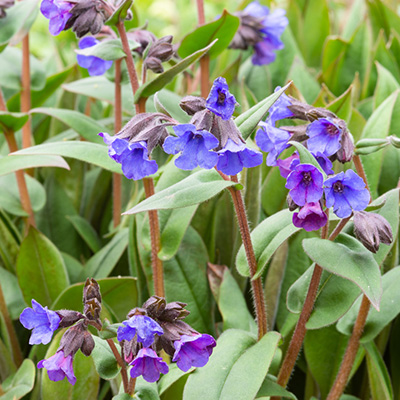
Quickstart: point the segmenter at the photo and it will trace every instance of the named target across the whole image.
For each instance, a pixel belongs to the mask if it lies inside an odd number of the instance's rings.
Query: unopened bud
[[[87,278],[83,291],[83,303],[85,303],[90,300],[95,299],[100,303],[101,303],[102,299],[101,297],[100,288],[96,280],[92,278],[91,279]]]
[[[143,304],[142,308],[146,310],[148,315],[149,316],[154,319],[154,318],[158,318],[162,313],[165,308],[166,304],[166,300],[162,297],[156,296],[152,296]]]
[[[336,154],[336,158],[339,162],[343,163],[350,162],[353,156],[354,152],[354,145],[352,136],[349,131],[348,131],[346,126],[345,125],[343,130],[342,128],[342,133],[340,141],[341,145],[340,149],[338,150]]]
[[[185,308],[187,304],[186,303],[178,302],[172,302],[167,304],[165,308],[159,317],[160,320],[166,321],[173,322],[177,320],[183,319],[191,313],[187,310]]]
[[[261,19],[247,14],[241,11],[234,14],[240,18],[240,25],[229,47],[233,49],[239,49],[246,50],[250,47],[263,40],[263,35],[261,29],[264,27]]]
[[[91,333],[89,331],[85,331],[83,334],[83,342],[80,348],[82,352],[85,356],[90,356],[95,346],[95,343]]]
[[[211,131],[212,125],[213,127],[214,117],[214,113],[213,113],[207,109],[204,109],[204,110],[196,112],[193,116],[190,121],[191,124],[195,125],[197,130],[204,130]]]
[[[173,36],[166,36],[159,39],[152,44],[148,52],[144,62],[146,68],[151,70],[156,73],[162,73],[164,69],[163,70],[162,62],[168,61],[173,55],[174,51],[172,43]]]
[[[159,74],[163,72],[164,70],[162,63],[158,58],[154,57],[146,57],[144,64],[147,69],[149,69],[155,73]]]
[[[63,350],[65,358],[70,354],[74,355],[81,347],[83,343],[85,336],[85,332],[87,332],[87,329],[83,321],[71,327],[66,331],[61,339],[60,343],[59,350]]]
[[[0,19],[5,17],[6,15],[6,9],[11,7],[14,5],[15,1],[16,0],[0,0]]]
[[[147,315],[147,310],[143,308],[139,307],[136,307],[129,311],[129,313],[127,315],[128,318],[130,318],[137,315]]]
[[[302,125],[290,126],[282,126],[278,128],[280,129],[290,133],[291,135],[290,141],[302,142],[308,139],[308,135],[306,133],[307,127],[306,123]]]
[[[182,98],[179,105],[187,114],[192,116],[198,112],[202,111],[206,109],[206,101],[204,98],[196,96],[184,96],[186,97]]]
[[[400,138],[393,135],[391,136],[389,136],[388,139],[391,145],[395,147],[396,148],[400,148]]]
[[[150,43],[154,43],[157,39],[155,35],[151,32],[143,29],[139,29],[134,31],[127,33],[128,39],[132,40],[140,44],[140,47],[135,48],[134,51],[138,53],[142,56],[144,51]]]
[[[353,223],[354,221],[354,232],[356,236],[365,247],[372,252],[375,253],[379,250],[380,244],[383,243],[388,245],[392,243],[393,237],[391,226],[385,218],[379,214],[362,211],[354,213]]]
[[[237,127],[235,123],[232,119],[227,120],[223,120],[223,119],[219,117],[215,117],[210,131],[220,142],[218,149],[223,148],[226,144],[229,138],[230,139],[237,144],[241,143],[239,142],[246,143],[242,137],[240,132]]]
[[[77,322],[82,319],[85,318],[84,315],[76,311],[70,310],[58,310],[56,311],[59,316],[60,316],[61,320],[59,324],[59,328],[64,328],[69,327]]]

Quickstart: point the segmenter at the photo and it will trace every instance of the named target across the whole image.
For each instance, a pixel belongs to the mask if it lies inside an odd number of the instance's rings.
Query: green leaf
[[[99,375],[103,379],[110,380],[115,378],[119,372],[119,367],[117,362],[109,346],[106,341],[92,334],[95,344],[95,346],[91,354],[94,364]]]
[[[272,256],[281,244],[296,232],[300,230],[300,228],[295,227],[292,222],[292,213],[287,209],[279,212],[269,217],[263,221],[252,231],[251,236],[252,241],[257,262],[257,272],[253,278],[254,279],[260,276],[263,272]],[[242,245],[236,257],[236,267],[239,273],[243,276],[249,276],[248,264],[243,245]]]
[[[30,304],[32,298],[45,306],[50,306],[57,297],[68,285],[68,279],[66,269],[62,258],[58,250],[50,240],[33,227],[30,227],[28,234],[21,244],[20,251],[18,256],[16,268],[18,280],[20,286],[26,303]]]
[[[221,16],[216,20],[199,27],[184,37],[178,50],[179,56],[183,58],[187,57],[193,53],[207,46],[217,38],[218,42],[210,50],[208,54],[211,58],[215,58],[224,50],[229,46],[240,24],[240,19],[224,10]]]
[[[77,54],[87,56],[92,56],[100,58],[104,60],[117,60],[126,57],[126,55],[122,47],[121,40],[119,39],[113,39],[109,40],[103,41],[95,45],[84,49],[75,50]],[[130,49],[133,50],[141,45],[133,41],[130,41],[129,44]]]
[[[53,155],[29,155],[19,156],[14,155],[10,156],[0,157],[0,176],[3,175],[9,174],[22,169],[36,168],[39,167],[57,167],[67,169],[69,170],[69,167],[65,160],[61,157]]]
[[[302,164],[310,164],[314,166],[323,174],[324,180],[328,177],[317,161],[315,157],[311,154],[307,148],[300,143],[295,141],[290,141],[289,144],[295,147],[299,154],[300,159]]]
[[[25,303],[20,287],[19,288],[17,277],[10,272],[0,266],[0,280],[2,283],[2,287],[3,293],[8,310],[12,319],[15,320],[19,318],[19,316],[25,307]]]
[[[268,374],[257,394],[256,399],[268,399],[272,396],[275,396],[297,400],[296,396],[285,389],[276,382],[276,378],[273,376]]]
[[[164,375],[162,375],[158,383],[159,392],[161,396],[166,392],[183,377],[189,374],[194,371],[194,367],[192,367],[189,371],[185,372],[181,370],[177,367],[176,363],[172,363],[170,364],[169,365],[169,370],[168,374]]]
[[[357,82],[353,82],[346,91],[334,100],[327,105],[326,108],[336,114],[340,118],[349,123],[352,113],[353,89]]]
[[[264,211],[268,216],[272,215],[285,208],[286,200],[288,192],[288,189],[285,189],[286,179],[282,177],[280,173],[279,168],[270,168],[262,186],[261,197],[262,206]],[[273,196],[270,194],[273,193]]]
[[[73,158],[99,166],[109,171],[122,174],[121,168],[120,164],[117,163],[108,156],[108,150],[107,146],[83,141],[67,141],[63,142],[52,142],[30,147],[14,153],[12,154],[19,156],[42,155],[40,156],[56,155]],[[1,163],[0,165],[0,172],[1,170]]]
[[[293,82],[289,82],[289,83],[263,100],[252,107],[240,115],[234,120],[238,128],[242,135],[245,139],[249,137],[259,123],[266,115],[269,109],[278,99],[285,91],[291,84]]]
[[[104,144],[103,140],[98,134],[101,132],[107,132],[107,129],[93,119],[77,111],[73,110],[64,109],[56,108],[36,108],[29,111],[33,114],[44,114],[55,118],[62,122],[75,131],[84,138],[90,142],[101,144]]]
[[[136,279],[131,277],[110,277],[112,278],[98,279],[103,301],[111,310],[118,320],[121,321],[125,319],[128,312],[134,307],[138,306],[137,299]],[[82,296],[84,285],[84,283],[79,283],[70,286],[61,293],[52,305],[51,309],[63,309],[63,308],[79,310],[82,308]]]
[[[96,279],[106,278],[111,272],[125,251],[128,244],[128,229],[126,228],[117,233],[112,240],[99,251],[89,259],[84,268],[82,278],[93,277]]]
[[[137,379],[135,387],[135,397],[136,397],[140,400],[160,400],[160,397],[158,393],[157,383],[153,382],[154,383],[150,383],[144,380],[142,376],[141,376],[137,378]]]
[[[368,374],[372,398],[374,400],[393,400],[393,391],[389,373],[388,372],[384,362],[381,355],[374,342],[370,342],[363,345],[366,351],[366,355],[367,363]]]
[[[398,289],[400,282],[400,267],[396,267],[385,274],[382,279],[383,291],[380,310],[379,312],[374,309],[371,309],[368,315],[360,342],[363,343],[367,343],[375,338],[400,312],[400,293]],[[337,326],[339,331],[347,335],[351,335],[353,326],[357,317],[361,302],[361,298],[359,298],[345,316],[341,318]]]
[[[99,389],[99,382],[100,380],[91,357],[85,357],[81,351],[78,351],[74,357],[73,365],[74,373],[77,379],[75,385],[71,385],[65,377],[62,381],[55,382],[49,379],[46,370],[43,371],[41,383],[41,400],[52,400],[56,399],[71,400],[93,399],[97,398],[97,394]],[[46,359],[52,356],[56,353],[60,341],[64,331],[60,331],[54,338],[46,353]]]
[[[334,242],[317,238],[307,239],[303,240],[303,248],[310,258],[319,265],[330,272],[336,274],[357,284],[378,311],[382,293],[381,277],[379,267],[371,253],[359,242],[355,239],[345,234],[341,234]]]
[[[271,332],[264,336],[260,341],[256,343],[254,336],[244,331],[231,329],[226,331],[218,338],[217,345],[214,350],[207,365],[204,367],[195,371],[190,375],[184,390],[184,400],[191,400],[205,399],[209,400],[218,400],[227,398],[254,399],[266,375],[281,336],[275,332]],[[232,394],[234,387],[237,392]]]
[[[201,170],[190,175],[181,181],[165,189],[146,199],[123,214],[134,214],[145,211],[163,209],[172,209],[186,207],[201,203],[213,197],[226,188],[238,185],[234,182],[230,181],[225,181],[216,170]]]
[[[71,222],[79,234],[89,247],[94,253],[98,252],[101,249],[102,245],[101,241],[97,233],[92,226],[89,221],[79,215],[75,215],[67,217]]]
[[[34,363],[29,359],[25,359],[15,374],[12,375],[2,382],[2,387],[4,394],[0,396],[0,400],[19,400],[32,391],[34,384],[35,380],[36,370]]]
[[[121,21],[125,20],[128,14],[130,8],[133,2],[133,0],[123,0],[111,16],[106,22],[106,25],[113,26],[113,25],[117,25],[119,21]]]
[[[196,61],[202,56],[209,51],[216,42],[216,40],[204,48],[196,52],[185,58],[166,71],[158,75],[152,80],[146,83],[139,88],[134,97],[135,103],[138,103],[139,99],[143,97],[148,97],[153,94],[162,89],[178,74],[183,71]]]
[[[29,117],[28,114],[22,113],[13,113],[5,111],[0,111],[0,127],[4,134],[8,131],[16,132],[17,131],[23,127],[27,121]]]
[[[395,91],[400,88],[400,86],[398,82],[391,73],[379,63],[375,62],[378,74],[378,78],[377,83],[375,90],[374,97],[374,109],[378,108],[380,104],[384,101]]]

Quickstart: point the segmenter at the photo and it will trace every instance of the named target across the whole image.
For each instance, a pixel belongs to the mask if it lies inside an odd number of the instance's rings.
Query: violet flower
[[[287,179],[286,188],[290,189],[289,194],[297,205],[302,206],[307,203],[316,202],[322,197],[323,191],[323,175],[316,167],[310,164],[298,164],[288,176]]]
[[[290,173],[294,170],[295,166],[299,164],[300,160],[299,156],[297,152],[295,152],[290,156],[285,159],[277,159],[276,164],[279,168],[280,173],[282,177],[287,178]]]
[[[68,21],[72,15],[70,11],[75,5],[75,3],[67,1],[59,0],[43,0],[40,6],[40,10],[44,17],[50,20],[49,23],[49,30],[51,34],[55,36],[59,34],[65,27]]]
[[[25,328],[33,331],[29,340],[29,344],[33,345],[36,344],[48,344],[51,340],[53,333],[58,329],[61,319],[57,313],[42,306],[32,298],[32,308],[25,308],[20,315],[20,322]]]
[[[232,139],[228,139],[226,144],[224,148],[218,151],[219,157],[217,165],[217,169],[227,175],[235,175],[241,172],[244,167],[248,168],[257,166],[261,164],[263,160],[262,153],[255,150],[249,149],[244,143],[240,142],[239,144],[235,143]]]
[[[353,170],[350,169],[345,172],[341,172],[335,176],[327,179],[324,183],[325,189],[326,206],[329,208],[333,206],[333,210],[336,215],[341,218],[346,218],[350,216],[353,210],[356,211],[362,211],[368,206],[370,199],[370,195],[362,178],[357,175]]]
[[[337,152],[341,147],[340,138],[341,140],[342,129],[329,118],[319,118],[308,125],[306,133],[310,137],[307,141],[307,146],[310,152],[315,153],[320,152],[324,154],[329,157]]]
[[[112,61],[102,59],[98,57],[94,56],[89,56],[77,54],[77,61],[80,66],[87,69],[90,76],[99,76],[104,74],[112,65]],[[83,49],[95,46],[100,42],[91,36],[83,37],[79,42],[79,48]]]
[[[145,347],[139,350],[138,354],[134,360],[130,364],[132,367],[130,371],[131,378],[135,378],[142,375],[144,379],[148,382],[154,382],[158,380],[160,376],[160,373],[167,374],[169,370],[168,365],[163,361],[161,357],[158,357],[156,352],[150,348]]]
[[[154,334],[162,335],[164,332],[160,325],[150,317],[143,315],[135,315],[122,323],[124,324],[118,328],[117,335],[118,341],[126,340],[129,341],[133,339],[137,334],[137,341],[142,343],[144,347],[149,347],[154,341]]]
[[[220,117],[224,120],[228,120],[232,117],[235,107],[237,103],[234,95],[229,92],[229,88],[224,77],[218,77],[214,82],[208,97],[206,101],[206,105],[207,109],[211,111],[215,114]]]
[[[173,128],[178,137],[174,137],[170,136],[165,139],[163,146],[164,151],[169,154],[176,154],[180,152],[183,154],[175,160],[175,165],[179,168],[185,170],[191,170],[199,166],[202,168],[209,169],[213,168],[216,164],[218,160],[218,153],[211,151],[211,150],[217,147],[219,143],[218,139],[210,133],[204,130],[196,130],[195,126],[191,124],[181,124],[183,125],[174,126]]]
[[[299,212],[294,212],[292,221],[294,225],[299,228],[302,228],[309,232],[317,230],[326,225],[328,219],[326,214],[322,211],[321,205],[319,201],[316,202],[306,203],[300,210]]]
[[[174,342],[175,352],[172,361],[177,363],[177,365],[182,371],[187,372],[192,366],[197,367],[202,367],[206,365],[213,350],[216,345],[215,339],[211,336],[207,334],[201,334],[192,336],[182,335],[180,340]]]
[[[37,364],[38,368],[46,368],[48,375],[49,379],[53,381],[58,381],[63,380],[66,376],[70,384],[74,385],[76,382],[76,378],[74,374],[72,363],[73,359],[73,355],[69,354],[66,358],[63,350],[59,350],[52,356],[47,359],[42,360]]]
[[[288,107],[292,105],[292,101],[291,101],[290,97],[283,93],[275,102],[269,109],[269,120],[271,121],[272,125],[276,126],[276,122],[283,119],[290,118],[294,116],[294,114]],[[282,88],[278,85],[273,92],[276,92]]]
[[[312,154],[319,164],[324,172],[328,175],[330,175],[334,174],[334,172],[332,168],[333,165],[331,161],[325,154],[318,151],[317,153],[312,153]]]

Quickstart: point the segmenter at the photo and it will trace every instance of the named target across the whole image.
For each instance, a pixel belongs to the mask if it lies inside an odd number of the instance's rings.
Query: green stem
[[[21,112],[29,113],[31,108],[31,93],[30,70],[30,59],[29,38],[29,34],[26,34],[22,41],[22,76],[21,107]],[[24,148],[31,147],[32,143],[31,120],[30,115],[28,119],[22,129],[22,147]]]

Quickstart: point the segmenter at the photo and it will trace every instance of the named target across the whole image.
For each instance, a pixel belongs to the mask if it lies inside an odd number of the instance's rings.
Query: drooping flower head
[[[325,189],[326,206],[329,208],[333,206],[333,210],[336,215],[341,218],[345,218],[350,216],[353,210],[356,211],[361,211],[365,209],[369,203],[370,199],[370,195],[362,178],[357,175],[353,170],[350,169],[345,172],[341,172],[335,176],[327,179],[324,183]]]
[[[322,211],[321,205],[319,201],[316,202],[306,203],[300,210],[299,212],[295,212],[292,219],[293,223],[297,227],[302,228],[309,232],[317,230],[326,225],[328,219],[326,214]]]
[[[217,165],[217,169],[227,175],[235,175],[242,171],[243,167],[249,168],[257,166],[261,164],[263,159],[262,153],[255,150],[249,149],[243,142],[235,143],[232,139],[228,139],[226,145],[222,149],[218,151],[219,157]]]
[[[54,311],[50,310],[46,307],[41,306],[38,302],[32,299],[32,308],[25,308],[20,316],[20,323],[27,329],[32,329],[32,333],[28,344],[48,344],[51,340],[53,333],[58,329],[61,319],[59,315]]]
[[[324,154],[328,157],[336,153],[341,147],[340,138],[341,140],[342,129],[330,118],[319,118],[308,125],[307,130],[307,134],[309,137],[307,144],[309,151],[316,154],[316,153],[320,152]]]
[[[144,141],[130,143],[128,140],[117,137],[116,136],[112,137],[106,133],[100,133],[99,135],[103,137],[104,142],[109,146],[108,152],[110,157],[122,165],[122,170],[125,177],[129,179],[138,180],[157,172],[158,168],[156,161],[149,159],[148,152],[147,143]]]
[[[80,66],[87,69],[90,76],[96,76],[103,75],[112,65],[112,61],[104,60],[98,57],[94,56],[89,56],[78,54],[77,57],[77,61]],[[95,46],[96,44],[101,43],[93,37],[89,36],[82,38],[79,42],[79,48],[83,49]]]
[[[317,202],[322,197],[323,191],[323,175],[316,167],[310,164],[298,164],[288,176],[287,179],[286,188],[290,189],[289,193],[293,200],[297,205],[302,206],[308,203]]]
[[[135,378],[142,375],[144,379],[148,382],[154,382],[158,380],[161,373],[167,374],[169,370],[168,365],[163,361],[161,357],[158,357],[156,352],[150,348],[144,348],[140,349],[136,357],[130,364],[132,367],[130,371],[131,378]]]
[[[142,343],[145,348],[151,346],[154,341],[156,334],[161,335],[164,333],[163,330],[159,324],[151,318],[145,315],[139,315],[141,314],[132,316],[129,320],[123,322],[123,326],[119,326],[117,333],[117,337],[119,341],[125,340],[130,341],[137,335],[137,341]]]
[[[172,361],[177,363],[177,365],[182,371],[187,372],[192,366],[197,367],[202,367],[206,365],[213,350],[216,345],[215,339],[211,336],[207,334],[189,336],[185,335],[181,336],[180,340],[174,342],[174,346],[176,350],[174,355]]]
[[[214,82],[209,95],[206,102],[206,107],[215,114],[220,117],[224,120],[228,120],[232,117],[236,104],[236,100],[233,94],[229,93],[229,88],[224,77],[218,77]]]
[[[218,154],[211,150],[217,147],[219,143],[218,139],[210,133],[204,130],[197,130],[194,124],[183,124],[173,127],[173,128],[178,137],[174,137],[170,136],[165,139],[163,146],[164,151],[169,154],[174,154],[183,153],[175,161],[175,165],[179,168],[185,170],[191,170],[199,166],[202,168],[209,169],[213,168],[216,164],[218,159]]]
[[[66,358],[63,350],[59,350],[52,356],[47,359],[42,360],[37,364],[38,368],[46,368],[48,375],[49,379],[53,381],[58,381],[63,380],[66,376],[70,384],[74,385],[76,382],[76,378],[74,374],[72,363],[73,359],[73,355],[69,354]]]
[[[44,17],[50,20],[49,23],[49,30],[51,34],[55,36],[59,34],[66,27],[68,20],[72,17],[71,10],[75,4],[72,2],[61,0],[43,0],[40,6],[40,10]]]
[[[269,119],[265,122],[260,122],[260,129],[258,129],[256,135],[255,140],[257,144],[261,150],[268,153],[267,160],[267,166],[273,166],[277,165],[277,158],[285,149],[289,147],[288,142],[291,136],[290,133],[284,130],[277,128],[273,126]]]

